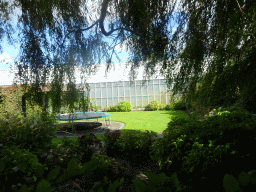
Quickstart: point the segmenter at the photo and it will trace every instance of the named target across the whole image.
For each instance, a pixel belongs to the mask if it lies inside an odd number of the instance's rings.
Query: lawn
[[[184,111],[180,110],[174,111],[170,111],[162,110],[160,111],[142,111],[120,112],[107,112],[111,114],[110,119],[112,120],[110,121],[115,121],[125,123],[126,125],[122,130],[121,128],[121,133],[126,131],[129,130],[139,130],[143,132],[147,130],[149,131],[153,131],[157,133],[161,133],[162,132],[167,128],[167,124],[169,123],[171,119],[176,118],[190,118],[188,114]],[[52,144],[56,145],[62,143],[62,138],[53,138],[52,143]],[[96,135],[97,138],[103,141],[104,140],[103,135]],[[78,142],[78,138],[76,137],[71,137],[74,141]],[[62,123],[66,123],[66,121],[57,121],[58,124]],[[104,121],[104,118],[99,118],[98,121]],[[90,119],[86,121],[95,121],[95,119]],[[73,122],[85,121],[83,120],[77,120]]]

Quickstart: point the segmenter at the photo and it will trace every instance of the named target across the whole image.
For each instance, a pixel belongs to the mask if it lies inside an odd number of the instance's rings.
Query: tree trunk
[[[26,116],[26,98],[25,93],[22,97],[22,108],[24,116],[25,118]]]

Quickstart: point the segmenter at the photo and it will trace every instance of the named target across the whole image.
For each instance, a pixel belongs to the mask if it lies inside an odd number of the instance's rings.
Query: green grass
[[[164,110],[160,111],[142,111],[120,112],[107,112],[111,114],[110,119],[111,121],[115,121],[125,123],[126,125],[122,130],[121,128],[121,133],[126,131],[129,130],[139,130],[143,132],[147,130],[149,131],[153,131],[157,133],[163,132],[167,127],[168,123],[175,117],[180,118],[190,118],[188,114],[184,111],[179,110],[175,111],[169,111]],[[52,144],[56,145],[62,143],[62,138],[53,138],[52,143]],[[102,135],[96,135],[97,138],[103,141],[104,141],[103,137],[103,133]],[[72,137],[69,139],[73,139],[76,142],[78,142],[78,138],[76,137]],[[57,124],[64,123],[68,123],[65,121],[58,121]],[[98,121],[104,121],[104,118],[99,118]],[[77,120],[73,122],[80,122],[85,120]],[[91,120],[86,120],[89,121],[95,121],[95,119],[89,119]]]

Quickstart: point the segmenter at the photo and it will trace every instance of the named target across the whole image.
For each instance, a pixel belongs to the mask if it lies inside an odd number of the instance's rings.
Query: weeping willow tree
[[[254,30],[256,26],[255,17],[256,2],[249,0],[244,1],[236,0],[228,0],[224,1],[220,0],[213,1],[207,0],[201,0],[199,1],[184,1],[181,16],[183,17],[174,35],[173,42],[175,44],[180,45],[180,53],[179,58],[182,62],[181,68],[179,73],[176,77],[171,76],[171,68],[177,64],[178,58],[170,64],[167,76],[169,88],[174,81],[175,84],[173,90],[175,94],[179,92],[183,93],[188,92],[186,96],[187,102],[198,101],[206,106],[229,106],[238,103],[244,108],[251,112],[256,112],[256,105],[254,100],[255,96],[255,67],[255,41],[256,31]],[[212,59],[207,66],[204,61],[210,56]],[[183,30],[187,24],[187,30]],[[202,72],[205,68],[205,73]]]
[[[71,66],[62,73],[67,74],[72,67],[81,66],[84,74],[91,74],[96,68],[95,62],[101,63],[103,57],[107,63],[106,72],[110,71],[113,53],[118,57],[115,50],[116,45],[125,46],[133,53],[128,59],[132,64],[130,71],[130,80],[133,81],[136,77],[136,69],[144,64],[147,79],[156,73],[155,67],[159,64],[161,67],[160,71],[166,78],[169,89],[174,82],[173,95],[187,92],[186,98],[187,102],[198,99],[205,105],[214,105],[231,104],[239,99],[243,105],[253,106],[252,99],[255,95],[254,82],[255,71],[253,65],[255,61],[255,0],[187,0],[181,1],[169,0],[99,0],[92,5],[85,1],[80,0],[66,1],[49,0],[39,1],[17,0],[12,3],[0,5],[5,15],[1,16],[8,20],[8,16],[14,7],[20,8],[22,13],[18,20],[18,26],[21,31],[19,36],[21,40],[20,60],[24,65],[20,64],[18,77],[24,80],[25,87],[28,78],[31,82],[32,88],[27,91],[36,95],[40,92],[39,88],[44,87],[50,69],[58,66]],[[63,78],[56,78],[52,86],[51,96],[56,95],[54,106],[59,106],[63,89],[60,89]],[[110,46],[107,42],[103,41],[103,37],[113,38],[114,46]],[[74,79],[70,78],[68,89],[72,91],[75,84]],[[178,25],[177,30],[172,34],[172,18]],[[179,64],[180,70],[177,75],[173,75],[174,70]],[[40,96],[33,96],[36,102],[42,104]],[[208,65],[204,62],[207,57],[213,58]],[[4,33],[10,32],[9,28],[1,28]],[[89,12],[89,7],[94,14],[93,20]],[[106,24],[107,20],[110,24],[107,31]],[[30,75],[26,72],[30,68]],[[58,67],[57,70],[63,70]],[[202,73],[204,68],[206,72]],[[73,107],[71,102],[69,106]],[[196,91],[199,86],[200,90]]]

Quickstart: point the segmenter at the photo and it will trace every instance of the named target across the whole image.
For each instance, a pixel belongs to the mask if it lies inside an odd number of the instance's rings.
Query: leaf
[[[225,174],[223,181],[223,186],[226,192],[235,192],[239,190],[240,189],[239,187],[239,183],[233,176],[229,174]]]
[[[148,177],[149,182],[152,182],[155,186],[159,186],[167,180],[166,175],[163,173],[162,173],[158,175],[151,172],[148,172],[144,174]]]
[[[56,178],[58,175],[60,171],[60,166],[59,166],[55,168],[51,171],[50,172],[47,177],[47,179],[48,181],[56,179]]]
[[[149,187],[144,183],[145,182],[137,178],[134,179],[134,184],[136,191],[137,192],[141,192],[146,191],[142,189],[146,189]]]
[[[3,160],[1,158],[0,161],[0,172],[2,172],[4,170],[5,164]]]
[[[46,180],[43,179],[38,183],[36,192],[51,192],[51,190],[49,190],[51,186],[51,184]]]
[[[78,164],[75,158],[73,158],[69,161],[67,170],[69,177],[71,177],[75,175],[78,169]]]
[[[239,174],[238,182],[239,181],[240,184],[241,182],[241,185],[246,186],[248,185],[252,178],[252,176],[243,171]]]

